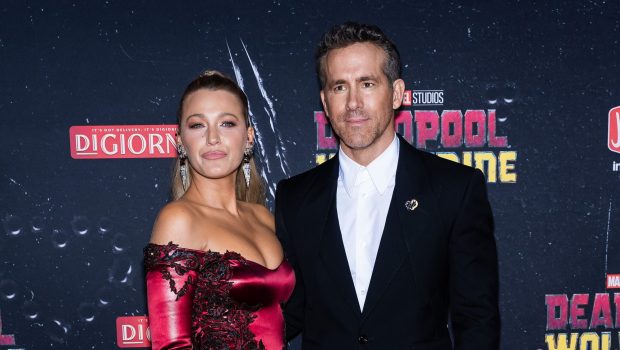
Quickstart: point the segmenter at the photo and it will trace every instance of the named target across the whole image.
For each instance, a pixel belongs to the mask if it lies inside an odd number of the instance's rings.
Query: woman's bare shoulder
[[[200,249],[198,242],[195,242],[195,235],[191,233],[194,228],[197,214],[190,204],[182,200],[178,200],[167,204],[161,209],[154,223],[150,242],[162,245],[172,242],[182,247],[196,249]]]

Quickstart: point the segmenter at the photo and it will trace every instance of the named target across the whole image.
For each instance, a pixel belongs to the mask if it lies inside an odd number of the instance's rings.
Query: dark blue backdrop
[[[519,152],[516,164],[517,182],[488,184],[496,221],[496,235],[500,259],[503,350],[545,348],[546,318],[545,295],[605,292],[605,273],[620,273],[620,172],[613,171],[612,162],[620,162],[620,155],[607,149],[608,110],[620,104],[620,13],[617,1],[487,1],[316,1],[209,1],[167,2],[110,0],[105,2],[59,1],[6,1],[0,4],[0,150],[0,218],[3,224],[0,233],[0,334],[14,335],[15,345],[0,345],[0,349],[116,349],[116,317],[146,314],[141,249],[148,240],[155,214],[168,199],[170,159],[75,160],[70,157],[69,128],[74,125],[173,124],[179,96],[186,84],[204,69],[217,69],[235,76],[235,66],[249,97],[254,120],[261,133],[262,162],[271,165],[265,176],[270,184],[314,166],[318,140],[313,112],[321,109],[313,59],[314,47],[321,34],[332,25],[351,19],[378,24],[399,46],[404,66],[404,78],[409,89],[443,89],[446,98],[439,110],[495,109],[502,120],[497,131],[509,138],[510,149]]]

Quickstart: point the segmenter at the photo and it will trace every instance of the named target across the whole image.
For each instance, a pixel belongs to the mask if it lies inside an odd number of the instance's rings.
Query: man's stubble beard
[[[352,111],[347,111],[339,118],[341,127],[339,131],[334,128],[334,131],[342,143],[352,150],[359,150],[367,148],[379,140],[384,133],[388,132],[388,130],[394,117],[392,108],[384,113],[390,114],[386,120],[385,124],[378,124],[358,126],[346,126],[346,120],[354,115],[358,116],[360,115],[369,120],[373,120],[373,118],[368,118],[368,114],[364,110]],[[380,118],[374,118],[375,121]]]

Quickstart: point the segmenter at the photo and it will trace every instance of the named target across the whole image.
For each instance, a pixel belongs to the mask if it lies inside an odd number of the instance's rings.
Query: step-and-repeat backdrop
[[[403,107],[396,117],[398,132],[419,148],[484,171],[495,216],[501,283],[502,349],[619,349],[620,333],[620,13],[617,1],[465,2],[421,1],[294,1],[164,2],[111,0],[95,2],[8,1],[0,4],[0,170],[0,349],[110,349],[148,346],[142,247],[148,242],[153,219],[168,199],[178,98],[187,83],[205,69],[218,69],[236,78],[248,95],[258,139],[258,156],[268,184],[268,205],[272,207],[275,185],[279,180],[312,168],[334,153],[338,145],[321,109],[313,56],[317,40],[331,25],[351,19],[379,25],[400,47],[407,90]]]

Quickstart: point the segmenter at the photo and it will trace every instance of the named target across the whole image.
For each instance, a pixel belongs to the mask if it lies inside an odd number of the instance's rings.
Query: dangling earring
[[[252,154],[252,150],[251,145],[245,149],[242,164],[242,168],[246,184],[246,188],[250,187],[249,186],[251,174],[250,176],[250,161]]]
[[[182,144],[178,144],[177,149],[178,156],[180,161],[180,174],[182,182],[183,189],[186,191],[189,186],[189,181],[188,177],[186,159],[187,161],[187,154],[185,149],[183,145]]]

